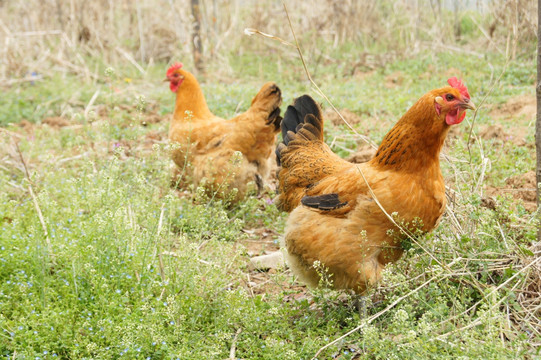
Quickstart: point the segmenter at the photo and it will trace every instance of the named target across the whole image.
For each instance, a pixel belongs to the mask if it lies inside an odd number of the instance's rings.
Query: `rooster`
[[[281,92],[277,85],[272,82],[266,83],[252,100],[250,108],[245,112],[227,121],[213,114],[209,109],[200,86],[194,75],[183,69],[181,63],[175,63],[167,70],[166,79],[170,84],[170,90],[176,94],[176,103],[169,131],[169,139],[175,146],[172,152],[172,158],[176,166],[173,178],[177,185],[182,186],[191,183],[204,186],[212,196],[222,197],[237,201],[245,196],[251,183],[255,183],[259,192],[269,176],[272,159],[272,153],[280,127],[281,118],[280,114]]]
[[[363,164],[352,164],[340,158],[323,142],[323,120],[320,108],[309,95],[298,97],[287,110],[281,125],[283,140],[276,149],[279,166],[279,196],[277,202],[279,208],[290,213],[286,226],[283,243],[287,263],[300,280],[313,287],[320,283],[320,274],[327,273],[334,289],[351,289],[361,295],[379,280],[385,265],[398,260],[402,254],[401,241],[403,236],[397,224],[410,231],[414,226],[425,233],[434,229],[442,216],[446,205],[445,189],[439,162],[439,154],[450,126],[463,122],[467,109],[474,110],[467,87],[454,76],[448,80],[449,86],[430,91],[417,101],[385,136],[373,159]]]

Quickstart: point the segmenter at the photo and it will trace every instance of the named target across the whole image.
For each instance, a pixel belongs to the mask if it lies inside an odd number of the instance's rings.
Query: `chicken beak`
[[[472,103],[469,99],[465,99],[463,102],[459,103],[459,107],[462,109],[468,109],[474,111],[476,110],[476,107],[473,102]]]
[[[171,80],[167,77],[163,80],[163,82],[167,82]]]

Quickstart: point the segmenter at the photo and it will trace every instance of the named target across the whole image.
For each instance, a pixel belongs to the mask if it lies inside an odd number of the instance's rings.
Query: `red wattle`
[[[449,125],[453,125],[461,123],[464,120],[466,113],[465,111],[460,114],[460,118],[458,115],[459,115],[459,111],[458,110],[455,112],[450,112],[447,114],[445,119],[447,124]]]

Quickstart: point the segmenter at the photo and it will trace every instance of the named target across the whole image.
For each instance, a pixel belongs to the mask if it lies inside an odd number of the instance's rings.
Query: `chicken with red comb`
[[[283,142],[278,145],[276,152],[280,165],[278,207],[290,213],[286,226],[282,245],[286,252],[286,261],[298,278],[312,287],[320,283],[321,268],[325,269],[333,288],[350,289],[362,294],[380,279],[385,265],[397,261],[404,252],[400,244],[405,235],[387,215],[394,213],[406,229],[428,232],[435,228],[446,208],[445,188],[439,161],[439,154],[451,125],[459,124],[464,118],[466,110],[475,110],[465,85],[456,78],[450,78],[448,86],[430,91],[424,95],[409,109],[386,135],[371,161],[360,164],[352,164],[340,158],[324,142],[322,113],[317,103],[307,94],[299,98],[286,111],[281,125]]]
[[[470,96],[467,88],[463,83],[463,82],[455,77],[452,77],[448,79],[448,84],[459,91],[461,95],[470,100]]]
[[[247,111],[228,120],[216,116],[210,111],[199,83],[194,75],[183,68],[182,63],[176,62],[166,71],[166,79],[169,83],[170,90],[176,94],[175,107],[169,130],[169,140],[175,145],[171,155],[175,165],[173,177],[174,183],[181,187],[191,184],[204,187],[211,198],[224,198],[235,201],[242,199],[252,187],[259,192],[269,179],[273,162],[272,154],[281,123],[280,108],[282,100],[280,88],[271,81],[264,85],[253,99],[250,107]]]
[[[170,90],[175,93],[177,92],[178,88],[178,87],[182,81],[180,74],[177,70],[181,69],[184,65],[180,62],[176,62],[167,70],[166,75],[166,79],[163,81],[169,81],[170,83]]]

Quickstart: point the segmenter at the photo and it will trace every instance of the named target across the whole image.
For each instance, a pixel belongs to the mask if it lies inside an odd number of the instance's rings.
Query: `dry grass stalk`
[[[24,168],[25,175],[28,182],[28,190],[32,198],[42,229],[44,233],[48,257],[52,264],[56,263],[55,262],[51,242],[49,236],[48,230],[40,207],[33,189],[33,183],[30,176],[27,165],[21,150],[20,149],[18,142],[15,142],[15,146],[20,157],[21,162]]]
[[[237,358],[236,355],[236,345],[239,334],[243,331],[242,330],[240,327],[236,332],[232,341],[229,358],[230,360],[234,360]]]
[[[57,2],[58,6],[52,6],[47,2],[31,0],[22,2],[0,2],[0,78],[5,81],[23,78],[34,71],[48,77],[60,69],[90,79],[94,78],[88,58],[99,59],[104,65],[116,67],[128,61],[140,72],[151,62],[166,62],[180,58],[186,63],[192,58],[190,48],[192,23],[189,0],[167,0],[163,6],[157,6],[153,0],[83,1]],[[474,53],[479,46],[502,50],[509,32],[517,40],[511,50],[512,58],[530,50],[517,45],[531,40],[535,33],[535,2],[524,0],[509,1],[499,0],[499,6],[486,7],[482,4],[477,5],[482,15],[475,18],[477,40],[468,45],[457,46],[460,37],[441,36],[455,32],[456,20],[470,15],[464,7],[454,13],[444,6],[434,7],[434,2],[429,0],[384,2],[316,0],[309,2],[295,2],[295,11],[289,14],[304,42],[316,49],[322,41],[335,48],[346,43],[359,44],[359,49],[378,49],[386,57],[368,52],[359,54],[360,66],[377,67],[397,57],[412,56],[437,49]],[[227,69],[228,56],[236,51],[242,52],[247,45],[242,36],[244,28],[272,28],[275,36],[284,39],[291,31],[281,25],[281,3],[274,1],[215,0],[212,6],[202,3],[201,40],[203,49],[209,49],[203,56],[205,61],[213,60],[219,62],[221,69]]]

